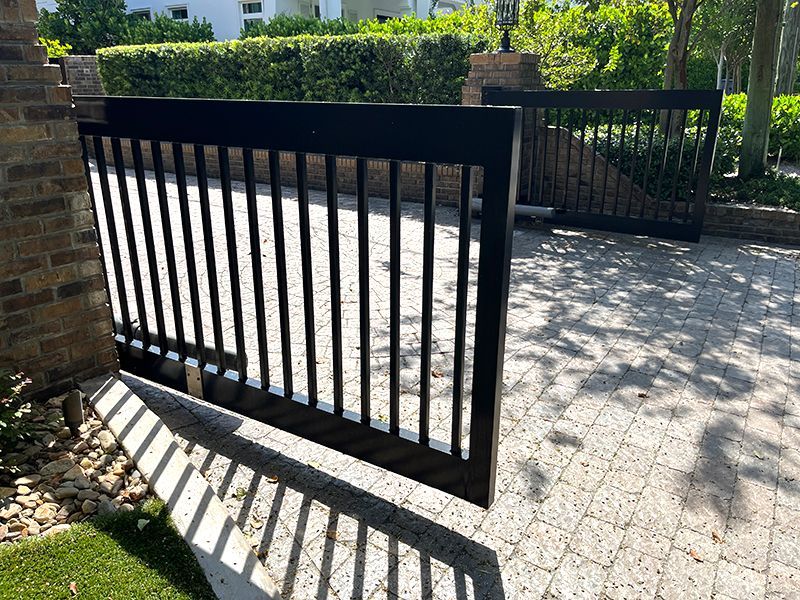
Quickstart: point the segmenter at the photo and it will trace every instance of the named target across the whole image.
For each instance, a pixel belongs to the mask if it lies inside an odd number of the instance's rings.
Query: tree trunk
[[[800,51],[800,4],[795,0],[787,0],[784,15],[784,25],[782,33],[778,58],[776,94],[789,94],[793,93],[797,75],[797,64]]]
[[[776,51],[776,44],[782,11],[782,0],[758,0],[753,40],[747,96],[747,104],[744,122],[739,167],[739,178],[748,179],[764,175],[766,168],[772,103],[774,94]]]
[[[693,17],[697,7],[697,0],[682,0],[678,7],[677,14],[674,20],[675,28],[669,45],[665,69],[664,90],[685,90],[687,86],[687,64],[689,56],[689,39]],[[673,137],[678,135],[683,117],[682,111],[673,111],[671,121],[669,111],[661,111],[660,120],[661,131],[668,136]]]
[[[668,48],[663,89],[667,90],[674,89],[687,89],[687,63],[689,55],[689,38],[693,17],[697,7],[697,0],[684,0],[681,4],[675,22],[675,29]]]
[[[737,62],[734,67],[732,76],[733,78],[733,87],[734,93],[742,93],[742,66],[741,62]]]
[[[724,66],[726,62],[725,57],[725,45],[724,42],[720,50],[719,55],[717,61],[717,68],[716,89],[723,89],[723,82]]]

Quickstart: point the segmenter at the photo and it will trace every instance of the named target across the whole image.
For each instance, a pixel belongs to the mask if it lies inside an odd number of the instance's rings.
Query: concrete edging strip
[[[106,424],[147,480],[152,490],[167,503],[175,526],[192,550],[214,591],[221,600],[281,599],[278,589],[252,550],[248,542],[220,500],[177,443],[169,429],[122,381],[112,376],[104,376],[80,384],[95,411]]]

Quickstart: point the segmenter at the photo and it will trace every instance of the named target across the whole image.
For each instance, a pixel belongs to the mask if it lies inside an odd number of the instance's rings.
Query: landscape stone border
[[[84,383],[80,386],[89,397],[91,404],[147,479],[153,491],[168,505],[173,523],[196,557],[217,597],[221,600],[280,600],[280,593],[242,532],[231,517],[222,502],[176,441],[170,429],[121,381],[113,376],[102,376]]]

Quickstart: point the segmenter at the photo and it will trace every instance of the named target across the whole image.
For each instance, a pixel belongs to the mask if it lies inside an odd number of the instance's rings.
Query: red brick
[[[5,297],[14,295],[22,292],[22,281],[19,279],[13,279],[0,282],[0,297]]]
[[[50,179],[36,184],[35,189],[37,196],[43,197],[72,192],[85,191],[87,188],[85,177],[63,177]]]
[[[23,104],[45,101],[47,97],[45,90],[42,86],[16,86],[14,87],[0,87],[0,104],[18,103]]]
[[[49,369],[51,369],[69,362],[69,354],[67,350],[63,350],[39,357],[27,362],[23,370],[30,376],[34,373],[42,373]],[[36,344],[37,350],[38,352],[38,344]]]
[[[50,256],[50,263],[55,267],[70,263],[78,263],[87,260],[97,259],[99,256],[97,245],[74,249],[70,249],[59,252],[52,253]]]
[[[61,318],[69,315],[81,313],[82,309],[82,299],[79,297],[73,297],[68,299],[59,301],[43,306],[37,307],[33,314],[37,320],[42,321]]]
[[[41,178],[58,176],[61,172],[61,166],[59,162],[55,161],[49,162],[29,163],[22,165],[11,166],[7,170],[7,177],[9,182],[14,182]]]
[[[41,124],[35,124],[31,125],[23,125],[12,127],[4,128],[3,133],[4,143],[13,143],[43,140],[49,138],[49,133],[45,125]]]
[[[52,337],[40,340],[40,347],[43,354],[66,348],[77,341],[82,341],[86,339],[87,335],[87,330],[83,329],[84,330],[75,330]]]
[[[75,142],[71,141],[67,142],[59,141],[54,141],[44,144],[38,144],[32,149],[31,156],[32,160],[37,160],[53,158],[59,158],[77,156],[79,152],[79,147]]]
[[[46,372],[46,380],[51,383],[67,378],[75,377],[75,373],[80,373],[88,371],[95,366],[94,356],[74,361],[68,361]],[[82,340],[74,340],[79,344]]]
[[[47,258],[43,256],[37,256],[26,258],[16,258],[13,260],[0,263],[0,279],[11,277],[15,277],[47,267]]]
[[[104,289],[104,280],[100,275],[72,282],[61,286],[56,290],[56,294],[59,299],[63,299],[79,295],[83,295],[89,292],[96,291]]]
[[[29,220],[0,225],[0,240],[11,239],[19,239],[37,235],[41,235],[42,231],[41,222]]]
[[[31,308],[32,307],[50,302],[54,299],[54,292],[50,289],[46,289],[35,293],[27,294],[3,301],[3,309],[9,313]]]
[[[27,120],[32,121],[38,121],[61,120],[70,118],[73,112],[72,106],[55,104],[50,105],[36,106],[29,106],[24,109],[24,115]]]
[[[46,96],[48,104],[65,103],[72,103],[71,87],[64,85],[53,87],[49,87],[46,92]]]
[[[63,329],[60,321],[55,320],[23,329],[17,329],[9,336],[10,344],[14,345],[32,341],[37,341],[46,336],[52,336],[61,333]]]
[[[10,214],[11,218],[18,218],[34,216],[42,216],[59,212],[63,212],[65,209],[64,197],[56,197],[47,199],[16,203],[10,207]]]
[[[71,239],[70,235],[66,233],[58,234],[20,242],[18,246],[18,251],[21,256],[31,256],[67,248],[71,246]]]
[[[61,285],[74,279],[76,275],[76,266],[71,264],[61,268],[29,275],[23,277],[22,282],[26,292],[34,292],[49,287]]]

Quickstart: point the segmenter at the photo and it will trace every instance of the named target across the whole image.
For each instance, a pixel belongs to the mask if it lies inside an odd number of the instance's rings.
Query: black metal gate
[[[629,91],[506,91],[485,87],[483,104],[499,106],[518,106],[536,110],[527,111],[523,134],[524,152],[520,203],[554,208],[555,215],[544,220],[557,224],[655,236],[697,242],[701,232],[721,110],[722,94],[721,90],[693,91],[633,90]]]
[[[506,108],[264,102],[78,96],[76,100],[80,136],[115,318],[117,347],[124,369],[380,466],[486,507],[493,502],[514,205],[517,193],[522,111]],[[447,400],[449,441],[433,440],[431,424],[432,329],[437,165],[455,165],[459,185],[457,276],[452,294],[452,396]],[[377,170],[375,160],[385,161],[389,193],[389,389],[387,417],[376,415],[371,380],[370,244],[370,188]],[[357,238],[359,409],[348,410],[344,399],[342,298],[340,262],[340,201],[337,156],[355,161]],[[330,329],[321,334],[332,349],[332,397],[319,397],[316,351],[318,347],[309,216],[308,159],[323,154],[327,224],[326,260],[329,264]],[[401,258],[410,251],[422,252],[418,397],[400,399]],[[424,191],[422,248],[401,248],[401,167],[409,161],[420,165]],[[287,237],[281,167],[287,154],[291,156],[298,210],[302,284],[291,290],[287,276]],[[483,199],[475,308],[468,313],[469,248],[473,225],[470,208],[474,182],[481,182]],[[296,379],[289,299],[302,298],[305,357],[301,386]],[[274,246],[265,249],[259,224],[268,197],[258,197],[256,180],[268,170]],[[274,258],[278,314],[267,316],[262,255]],[[270,366],[267,337],[272,326],[280,328],[280,387]],[[468,318],[475,316],[471,395],[465,387]],[[247,206],[234,207],[233,170],[242,172]],[[416,404],[411,429],[400,419],[404,401]],[[257,338],[251,362],[258,357],[258,375],[248,372],[248,341]],[[175,175],[176,199],[168,195],[165,162]],[[214,234],[216,208],[220,208],[225,234]],[[249,269],[242,267],[240,247],[249,247]],[[209,175],[219,175],[219,190],[209,193]],[[229,323],[235,348],[227,348],[224,334]],[[233,310],[221,315],[220,298],[230,301]],[[469,420],[468,443],[464,444],[463,412]],[[131,202],[129,187],[135,185],[139,203]],[[236,228],[236,216],[247,219],[247,227]],[[117,183],[109,176],[108,149]],[[218,275],[227,258],[228,278]],[[252,293],[252,302],[243,300],[243,288]],[[96,203],[92,180],[101,187]],[[132,164],[135,183],[125,175]],[[260,168],[257,154],[267,162]]]

